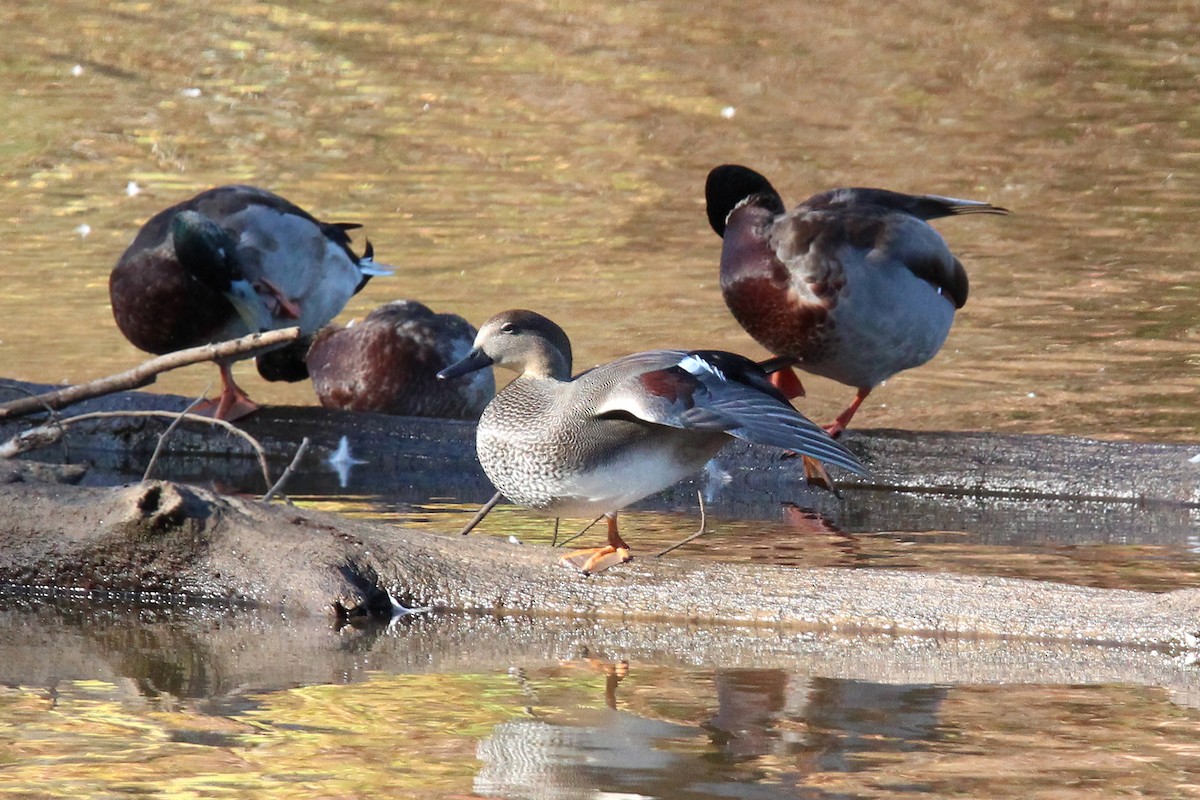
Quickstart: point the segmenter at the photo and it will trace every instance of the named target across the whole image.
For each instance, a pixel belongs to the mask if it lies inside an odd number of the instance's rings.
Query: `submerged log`
[[[1172,648],[1193,646],[1200,626],[1200,589],[1161,594],[1091,588],[1027,580],[874,570],[806,569],[702,563],[683,558],[638,560],[587,578],[559,566],[556,552],[547,547],[510,545],[493,539],[436,535],[309,510],[215,495],[202,489],[151,480],[123,488],[0,485],[0,501],[8,511],[0,522],[0,583],[28,594],[100,597],[149,604],[212,604],[272,609],[294,615],[390,613],[398,606],[524,615],[555,615],[604,620],[732,623],[783,630],[866,631],[1124,644]]]
[[[1060,542],[1127,542],[1132,529],[1143,543],[1184,544],[1200,524],[1200,464],[1192,460],[1200,451],[1200,444],[1112,442],[1069,436],[1004,435],[969,432],[919,432],[869,429],[848,431],[842,440],[869,465],[872,474],[866,479],[838,476],[840,496],[807,487],[799,459],[781,459],[777,451],[734,442],[719,454],[713,474],[697,476],[638,504],[638,508],[695,511],[697,489],[704,492],[710,513],[717,518],[776,519],[784,502],[817,512],[834,527],[845,532],[967,530],[994,544],[1040,531]],[[287,493],[319,496],[376,495],[391,501],[427,502],[432,496],[463,503],[484,503],[494,492],[475,459],[472,423],[333,411],[315,407],[268,407],[237,424],[262,443],[276,477],[289,464],[304,437],[312,443],[286,488]],[[159,419],[114,419],[70,428],[62,443],[33,455],[38,459],[88,465],[88,485],[110,485],[140,478],[168,421]],[[154,476],[261,495],[268,488],[255,455],[245,443],[201,425],[185,423],[170,437]],[[181,411],[189,403],[185,397],[128,392],[73,406],[72,413],[125,409]],[[0,442],[34,423],[0,423]],[[355,464],[330,462],[344,439]],[[9,383],[23,393],[47,387]]]
[[[233,497],[168,481],[109,488],[142,473],[168,421],[120,418],[70,430],[62,442],[37,456],[89,467],[81,488],[23,482],[0,485],[0,581],[12,591],[135,599],[138,603],[231,604],[306,614],[390,613],[395,604],[495,613],[744,624],[792,629],[857,630],[1189,646],[1197,629],[1200,589],[1159,595],[1010,579],[873,570],[793,569],[645,558],[587,579],[558,567],[556,550],[474,537],[443,536]],[[799,459],[781,459],[777,452],[735,443],[723,451],[713,472],[646,500],[644,508],[694,508],[696,489],[705,491],[716,516],[777,517],[782,502],[813,509],[844,530],[969,530],[982,542],[1053,528],[1058,541],[1126,541],[1132,527],[1141,541],[1180,544],[1195,533],[1200,497],[1197,445],[1101,442],[1074,437],[868,431],[848,432],[845,441],[873,470],[869,479],[843,481],[840,496],[806,488]],[[331,496],[344,491],[421,502],[435,496],[482,503],[493,491],[474,459],[473,428],[469,423],[337,412],[311,408],[267,408],[239,424],[262,443],[277,477],[305,437],[312,442],[286,491]],[[171,436],[156,475],[260,494],[267,489],[255,453],[235,438],[184,422]],[[184,409],[186,398],[125,392],[72,407],[73,413],[111,409]],[[344,439],[355,461],[343,483],[331,459]],[[33,422],[0,424],[0,436],[13,436]]]

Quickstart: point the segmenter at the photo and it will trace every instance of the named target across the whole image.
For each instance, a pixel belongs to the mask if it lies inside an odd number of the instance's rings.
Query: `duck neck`
[[[571,375],[571,364],[569,359],[556,349],[547,348],[538,352],[535,357],[526,362],[525,367],[521,374],[522,377],[538,380],[570,381]]]

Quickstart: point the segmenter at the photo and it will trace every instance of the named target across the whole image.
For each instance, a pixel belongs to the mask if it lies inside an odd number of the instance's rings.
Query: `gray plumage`
[[[853,454],[792,408],[753,361],[722,351],[657,350],[637,353],[587,371],[572,379],[569,341],[557,324],[531,311],[508,311],[491,318],[481,328],[471,355],[441,373],[450,377],[493,363],[519,373],[484,410],[477,431],[477,452],[483,468],[497,488],[515,503],[556,516],[607,514],[669,486],[701,469],[732,437],[791,450],[861,474],[866,472]]]

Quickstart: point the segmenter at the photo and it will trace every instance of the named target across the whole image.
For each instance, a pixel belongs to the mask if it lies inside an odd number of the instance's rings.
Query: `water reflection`
[[[1154,651],[1016,642],[799,635],[746,629],[597,624],[589,621],[424,615],[384,626],[336,631],[320,620],[288,621],[266,614],[75,607],[64,611],[7,602],[0,609],[0,756],[5,760],[6,789],[48,798],[150,791],[227,792],[298,798],[378,794],[437,798],[473,793],[508,798],[595,797],[597,792],[680,798],[882,796],[897,792],[1022,797],[1037,789],[1071,793],[1082,779],[1091,790],[1111,794],[1136,784],[1145,797],[1171,797],[1178,779],[1200,766],[1193,742],[1200,728],[1200,683],[1186,660]]]

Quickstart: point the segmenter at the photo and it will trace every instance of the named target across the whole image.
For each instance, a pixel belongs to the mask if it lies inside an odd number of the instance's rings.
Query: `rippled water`
[[[971,297],[938,359],[875,392],[856,421],[865,427],[1079,433],[1110,438],[1199,440],[1200,284],[1194,277],[1200,203],[1200,16],[1191,2],[934,3],[650,2],[631,4],[513,2],[248,4],[217,1],[203,4],[49,2],[1,5],[0,93],[0,376],[47,382],[83,380],[123,370],[143,357],[118,335],[107,304],[107,273],[141,223],[159,209],[211,185],[243,180],[270,187],[327,219],[358,221],[397,276],[374,281],[342,315],[345,320],[401,296],[480,320],[503,307],[530,306],[566,323],[581,367],[649,346],[705,345],[761,354],[724,308],[716,281],[719,242],[705,222],[701,184],[714,163],[743,161],[768,175],[791,203],[833,185],[866,185],[985,199],[1014,211],[1009,218],[969,218],[938,223],[972,275]],[[59,682],[35,670],[6,676],[0,703],[0,796],[122,796],[151,791],[196,798],[235,794],[555,797],[628,796],[882,797],[895,795],[1000,797],[1189,796],[1197,792],[1196,710],[1153,681],[1135,686],[1114,678],[988,683],[968,675],[904,682],[831,669],[726,670],[638,656],[606,705],[617,658],[466,667],[419,678],[386,669],[351,687],[332,674],[240,694],[160,688],[128,641],[116,668],[81,668]],[[801,549],[757,551],[735,523],[705,553],[790,563],[963,569],[1155,589],[1196,583],[1194,544],[1029,543],[1018,553],[977,537],[808,534]],[[824,420],[848,401],[848,389],[814,378],[804,409]],[[263,384],[241,369],[252,395],[268,402],[313,403],[309,389]],[[198,367],[159,379],[162,391],[202,393],[214,371]],[[691,523],[647,516],[647,541],[668,541]],[[136,616],[75,635],[136,640]],[[154,655],[176,677],[216,666]],[[792,538],[787,518],[766,525]]]
[[[0,124],[3,147],[0,241],[6,290],[0,298],[0,372],[41,381],[78,380],[117,371],[141,358],[118,334],[107,309],[106,274],[139,225],[155,211],[211,184],[248,180],[276,190],[329,219],[358,220],[398,276],[374,282],[343,314],[348,319],[397,296],[415,297],[479,321],[502,307],[531,306],[567,323],[582,366],[653,345],[709,345],[760,353],[723,307],[716,281],[718,245],[703,215],[702,184],[708,168],[725,160],[749,163],[772,178],[790,203],[829,186],[863,184],[987,199],[1013,209],[1013,217],[948,220],[938,224],[972,273],[972,295],[942,355],[875,394],[860,418],[862,426],[1075,432],[1112,437],[1196,439],[1200,338],[1192,260],[1197,250],[1197,16],[1189,3],[1063,3],[1045,7],[909,1],[889,4],[643,3],[629,8],[580,3],[426,4],[209,4],[199,7],[137,3],[8,5],[0,13],[10,37],[0,69],[9,112]],[[814,380],[808,409],[823,419],[846,403],[847,388]],[[211,379],[210,370],[196,368],[161,380],[162,389],[199,393]],[[307,387],[262,386],[249,376],[252,393],[270,401],[313,402]]]

